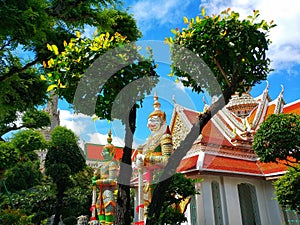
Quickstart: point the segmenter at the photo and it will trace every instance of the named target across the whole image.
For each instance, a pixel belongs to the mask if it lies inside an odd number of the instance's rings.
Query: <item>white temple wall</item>
[[[204,180],[195,186],[200,190],[201,195],[195,195],[196,201],[197,224],[202,225],[215,225],[215,219],[213,202],[212,191],[212,181],[217,182],[219,185],[222,213],[222,224],[227,225],[242,225],[242,219],[239,196],[238,189],[238,185],[242,183],[250,184],[255,188],[261,225],[284,225],[281,210],[277,202],[274,198],[274,189],[271,181],[267,181],[258,179],[221,176],[201,176]],[[191,225],[190,210],[189,206],[186,214],[188,217],[188,221],[187,225]]]

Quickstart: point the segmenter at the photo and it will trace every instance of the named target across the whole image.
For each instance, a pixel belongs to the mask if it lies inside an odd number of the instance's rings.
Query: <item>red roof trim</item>
[[[295,113],[300,114],[300,100],[298,100],[296,101],[291,103],[284,106],[283,111],[285,113]]]

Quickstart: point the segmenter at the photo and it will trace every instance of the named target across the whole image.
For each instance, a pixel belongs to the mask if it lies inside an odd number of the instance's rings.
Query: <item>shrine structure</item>
[[[272,182],[285,173],[287,168],[285,164],[275,163],[262,163],[254,152],[252,146],[254,135],[259,126],[270,114],[287,113],[295,113],[300,114],[300,100],[285,105],[283,97],[283,88],[276,99],[272,100],[268,94],[268,84],[262,94],[254,99],[249,93],[244,93],[240,96],[237,94],[233,95],[228,104],[213,117],[204,128],[201,134],[182,161],[177,171],[182,173],[191,178],[201,178],[202,182],[196,183],[196,188],[202,193],[193,197],[186,213],[189,225],[239,225],[243,224],[254,225],[279,225],[288,224],[292,217],[298,218],[281,208],[275,198]],[[197,119],[198,113],[175,103],[170,126],[175,151],[179,144],[185,137]]]

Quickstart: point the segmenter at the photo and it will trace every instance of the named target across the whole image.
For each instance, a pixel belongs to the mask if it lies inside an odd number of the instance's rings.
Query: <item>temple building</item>
[[[187,225],[272,225],[296,224],[292,221],[299,221],[299,215],[282,209],[275,199],[273,181],[284,174],[287,169],[285,165],[278,163],[262,163],[254,152],[252,146],[254,134],[264,120],[271,114],[286,113],[295,113],[300,114],[300,100],[287,104],[283,101],[283,89],[276,99],[272,100],[269,95],[267,86],[261,95],[254,98],[248,93],[233,95],[228,104],[213,117],[204,128],[201,134],[182,161],[177,170],[191,178],[202,178],[201,182],[197,183],[196,187],[202,194],[194,196],[186,212],[188,220]],[[187,134],[197,119],[198,113],[175,103],[170,126],[175,150]]]
[[[270,114],[287,113],[295,113],[300,115],[300,100],[286,104],[283,98],[283,89],[273,101],[268,92],[268,84],[262,94],[254,98],[249,93],[237,94],[233,95],[228,104],[213,117],[204,128],[202,132],[180,164],[176,171],[184,174],[188,177],[199,180],[195,185],[200,194],[193,197],[185,212],[188,220],[184,225],[272,225],[299,224],[300,216],[281,207],[276,200],[272,183],[286,172],[288,166],[278,163],[262,163],[254,152],[252,144],[255,133],[261,124]],[[152,141],[156,145],[151,149],[156,149],[158,145],[164,143],[160,137],[167,133],[172,139],[172,148],[175,150],[188,133],[197,119],[199,112],[189,109],[174,102],[174,107],[170,122],[168,126],[164,122],[157,131],[151,133],[143,148]],[[85,149],[88,164],[93,166],[102,161],[101,154],[104,146],[94,145],[87,142]],[[138,176],[132,178],[132,188],[138,189]],[[122,148],[116,148],[116,160],[121,158]],[[164,153],[153,155],[153,162]],[[136,160],[137,154],[134,150],[132,158]],[[139,216],[137,212],[134,220],[136,221]],[[151,130],[155,127],[147,125]],[[145,166],[145,158],[141,157]],[[135,207],[139,204],[137,200]],[[166,131],[164,126],[168,127]]]

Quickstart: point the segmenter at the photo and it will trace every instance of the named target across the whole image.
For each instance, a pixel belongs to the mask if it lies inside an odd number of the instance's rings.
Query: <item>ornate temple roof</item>
[[[238,92],[231,97],[231,98],[229,102],[226,106],[227,109],[235,114],[235,115],[243,118],[249,115],[249,114],[258,104],[258,102],[248,93],[242,93],[241,97]]]
[[[234,95],[226,106],[213,117],[204,128],[201,135],[195,142],[192,148],[181,162],[177,170],[180,172],[189,173],[195,171],[202,173],[213,173],[236,174],[251,176],[257,176],[269,179],[285,172],[286,166],[282,163],[261,163],[252,148],[253,137],[260,124],[271,114],[284,113],[296,113],[300,114],[300,100],[294,102],[286,105],[283,99],[283,89],[276,99],[272,100],[269,95],[267,86],[263,93],[255,99],[250,94]],[[179,143],[174,147],[177,147],[187,134],[191,128],[192,124],[197,120],[198,112],[185,108],[179,105],[175,105],[170,126],[172,133],[174,143]],[[238,110],[246,112],[238,114]]]

